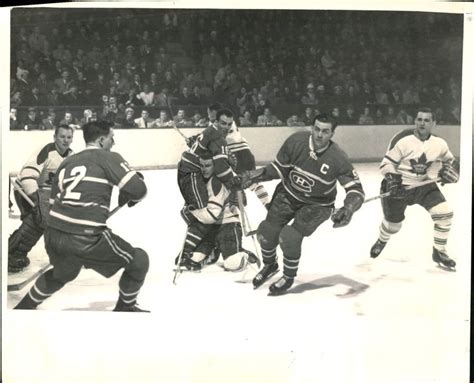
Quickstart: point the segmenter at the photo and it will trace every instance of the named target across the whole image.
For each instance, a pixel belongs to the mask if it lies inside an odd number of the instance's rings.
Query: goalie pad
[[[243,270],[247,265],[248,261],[248,254],[244,252],[239,252],[237,253],[232,255],[228,257],[224,260],[224,268],[225,270],[235,272]]]

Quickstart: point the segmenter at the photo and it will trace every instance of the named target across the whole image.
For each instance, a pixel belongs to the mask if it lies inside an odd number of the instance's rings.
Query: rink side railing
[[[173,128],[163,129],[137,129],[115,130],[115,145],[113,150],[118,152],[134,167],[138,169],[149,169],[174,168],[179,160],[182,152],[187,148],[183,139]],[[395,134],[404,129],[412,129],[411,126],[386,125],[382,126],[359,126],[338,126],[333,139],[344,149],[353,162],[377,162],[381,160],[391,139]],[[264,164],[274,159],[281,145],[288,136],[297,131],[309,130],[309,127],[244,127],[240,129],[253,151],[258,164]],[[14,173],[19,171],[32,152],[53,139],[53,131],[9,131],[4,146],[5,152],[3,158],[7,160],[9,172]],[[436,126],[433,132],[446,140],[451,150],[457,158],[460,154],[460,126],[446,126]],[[77,130],[71,148],[77,152],[85,147],[81,131]],[[186,128],[181,130],[187,137],[201,132],[202,128]]]

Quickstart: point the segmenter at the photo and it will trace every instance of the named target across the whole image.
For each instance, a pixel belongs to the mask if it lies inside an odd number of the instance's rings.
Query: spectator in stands
[[[141,75],[137,73],[134,73],[133,76],[132,80],[130,81],[129,86],[131,88],[136,88],[139,93],[144,90],[143,89],[143,88],[141,80]],[[142,77],[145,78],[147,77]]]
[[[340,119],[341,121],[341,116],[339,107],[333,107],[331,111],[331,115],[334,120],[339,123]]]
[[[178,111],[176,115],[173,119],[175,126],[179,128],[182,127],[189,127],[193,126],[193,121],[187,118],[184,109],[178,109]]]
[[[377,108],[375,114],[374,120],[374,124],[378,125],[382,125],[385,124],[386,118],[383,113],[382,109],[381,108]]]
[[[109,84],[108,83],[105,79],[105,75],[101,72],[97,74],[97,79],[89,82],[90,92],[91,102],[92,104],[97,103],[98,103],[103,94],[105,94],[107,89],[109,88]],[[89,76],[89,80],[91,80],[90,78]]]
[[[407,113],[407,111],[402,107],[399,112],[398,111],[397,118],[398,124],[412,125],[414,122],[413,117]]]
[[[59,95],[57,90],[56,87],[52,87],[54,88],[51,88],[50,92],[47,96],[47,104],[52,107],[54,106],[58,106],[61,104],[60,101]]]
[[[117,93],[123,95],[128,93],[130,89],[130,85],[128,80],[126,78],[122,78],[120,73],[116,71],[113,75],[112,79],[109,83],[109,86],[114,86],[116,89]]]
[[[204,127],[208,125],[205,125],[205,119],[203,119],[201,113],[200,114],[197,110],[193,115],[191,119],[194,127]]]
[[[159,118],[156,119],[153,123],[153,127],[159,128],[168,127],[172,126],[172,122],[173,123],[168,116],[168,113],[164,110],[160,110],[160,113]]]
[[[59,94],[62,95],[69,93],[71,87],[73,82],[70,77],[70,74],[68,70],[63,70],[61,74],[61,77],[56,79],[54,82],[54,84]]]
[[[358,122],[359,125],[372,125],[374,124],[374,120],[372,117],[370,108],[367,106],[365,106],[363,110],[363,112],[360,116]]]
[[[50,108],[49,110],[48,108],[48,113],[46,118],[42,120],[40,129],[45,130],[54,130],[57,128],[56,113],[54,109]]]
[[[316,87],[316,97],[318,101],[318,108],[321,110],[329,110],[330,108],[328,104],[328,96],[326,92],[326,88],[325,85],[321,84]]]
[[[17,109],[15,108],[11,108],[10,111],[10,122],[9,126],[10,130],[21,130],[22,128],[20,122],[18,121],[17,114]]]
[[[330,102],[332,106],[336,106],[340,108],[346,103],[346,98],[343,92],[343,87],[340,85],[335,85],[333,89],[333,93],[330,99]]]
[[[119,121],[121,128],[126,129],[131,129],[138,128],[138,124],[135,122],[134,115],[134,109],[130,107],[129,107],[125,109],[125,119],[121,121]]]
[[[244,114],[240,117],[239,118],[240,126],[244,127],[245,126],[255,126],[255,122],[252,118],[252,116],[249,110],[246,110],[242,113]]]
[[[83,112],[83,116],[79,121],[78,123],[81,129],[86,123],[90,122],[92,115],[92,110],[90,109],[85,109]]]
[[[160,93],[156,94],[155,93],[154,105],[161,108],[168,107],[170,103],[169,95],[169,91],[167,87],[163,87]]]
[[[302,120],[305,126],[309,126],[313,124],[313,122],[315,115],[312,107],[306,107],[304,113],[301,120]]]
[[[445,115],[445,113],[442,107],[437,107],[435,111],[436,121],[437,124],[440,125],[446,125],[447,123],[447,119]]]
[[[193,87],[193,92],[190,97],[190,101],[192,105],[206,105],[208,104],[208,100],[206,96],[201,93],[200,87],[196,85],[196,86]]]
[[[340,122],[341,125],[355,125],[359,122],[357,117],[353,106],[349,104],[341,117]]]
[[[392,104],[401,104],[403,103],[402,94],[399,88],[397,87],[395,88],[394,88],[389,96],[389,103]]]
[[[304,122],[300,120],[296,114],[291,116],[287,119],[287,126],[291,127],[300,126],[304,126],[305,124]]]
[[[74,129],[80,129],[80,127],[77,120],[72,114],[70,111],[65,111],[64,117],[59,123],[59,125],[67,125],[73,128]]]
[[[46,74],[43,70],[39,75],[37,81],[36,81],[34,86],[38,88],[39,92],[39,94],[43,97],[47,97],[48,94],[53,85],[48,79]]]
[[[316,96],[314,84],[310,82],[307,86],[306,91],[302,97],[300,102],[304,105],[316,105],[320,102],[319,101]]]
[[[151,90],[156,94],[158,94],[159,90],[159,85],[158,78],[156,73],[151,73],[150,78],[149,85]]]
[[[26,117],[22,123],[21,124],[23,130],[36,130],[40,129],[40,124],[41,122],[39,116],[35,107],[31,107],[29,108],[28,109],[28,113]]]
[[[164,78],[162,82],[162,87],[168,89],[169,93],[169,94],[174,96],[177,92],[177,82],[173,77],[171,73],[171,71],[167,70],[164,74]]]
[[[17,108],[23,105],[23,100],[22,93],[19,91],[15,91],[11,97],[10,100],[10,106],[14,108]]]
[[[280,126],[283,124],[282,123],[277,117],[273,115],[270,108],[265,106],[264,110],[263,115],[258,116],[257,121],[257,126]]]
[[[137,89],[133,88],[128,91],[127,98],[126,96],[123,100],[124,105],[127,107],[131,107],[140,106],[144,105],[144,103],[137,93]]]
[[[359,95],[360,100],[362,105],[372,104],[375,103],[375,97],[371,87],[369,83],[368,82],[364,82],[362,88],[362,90]]]
[[[388,95],[382,88],[380,85],[376,85],[374,88],[375,91],[374,92],[375,102],[380,105],[387,105],[389,104],[389,100]]]
[[[146,83],[143,86],[143,90],[138,94],[137,98],[141,99],[143,103],[145,106],[149,106],[153,105],[155,93],[151,90],[149,85],[150,84]]]
[[[178,96],[176,100],[176,104],[182,106],[187,106],[192,104],[192,98],[187,87],[183,87],[180,94]]]
[[[71,87],[67,93],[63,94],[60,98],[61,104],[65,106],[81,106],[85,104],[84,100],[82,98],[78,92],[78,88],[75,86],[71,86]]]
[[[138,118],[133,121],[137,124],[138,129],[139,128],[151,128],[153,123],[153,119],[151,117],[150,119],[149,113],[147,109],[143,109],[141,113],[141,117]]]
[[[264,109],[269,107],[270,105],[269,101],[267,99],[262,93],[258,92],[255,98],[254,96],[255,94],[252,95],[253,107],[254,108],[256,116],[261,115],[264,113]]]
[[[448,119],[448,122],[451,124],[459,125],[461,122],[461,109],[459,105],[454,105],[450,111]]]
[[[29,72],[28,70],[24,70],[17,76],[18,78],[16,84],[16,90],[20,91],[23,94],[28,94],[31,88],[31,85],[29,81]]]
[[[387,109],[387,114],[385,117],[384,125],[385,124],[389,125],[393,125],[398,124],[398,121],[397,116],[395,112],[395,108],[393,106],[389,106]]]
[[[402,98],[402,103],[405,105],[413,105],[421,103],[419,97],[418,93],[415,88],[411,85],[409,85],[405,90],[403,93]]]

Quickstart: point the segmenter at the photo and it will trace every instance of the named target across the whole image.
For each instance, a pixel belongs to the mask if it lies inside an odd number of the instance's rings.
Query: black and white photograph
[[[0,62],[2,173],[2,381],[6,383],[210,382],[335,383],[473,383],[471,374],[472,118],[474,29],[471,4],[442,2],[352,5],[326,2],[296,3],[81,2],[0,8],[1,47],[6,57]]]

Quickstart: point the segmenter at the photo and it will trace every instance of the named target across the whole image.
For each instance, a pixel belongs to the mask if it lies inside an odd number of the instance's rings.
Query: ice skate
[[[452,259],[444,252],[439,251],[435,248],[433,248],[433,252],[432,257],[433,261],[435,262],[441,267],[450,271],[455,271],[456,262]]]
[[[27,255],[23,253],[18,252],[16,253],[12,253],[8,255],[8,272],[11,273],[16,273],[20,272],[27,267],[30,263],[30,261]]]
[[[374,245],[372,247],[370,251],[370,254],[371,258],[377,258],[380,254],[384,248],[387,242],[384,242],[379,239],[378,239]]]
[[[114,309],[112,310],[115,312],[142,312],[149,313],[150,311],[139,308],[136,304],[132,305],[127,305],[123,302],[120,300],[119,299]]]
[[[293,285],[294,279],[295,278],[291,278],[284,276],[283,276],[278,280],[269,286],[269,296],[276,296],[286,294],[288,289]]]
[[[202,267],[201,268],[201,264],[192,260],[189,255],[185,254],[183,254],[180,261],[179,266],[184,267],[188,270],[191,271],[200,271]],[[175,260],[175,265],[177,264],[179,259],[179,255],[177,256]]]
[[[256,264],[259,269],[261,266],[261,262],[259,258],[253,253],[252,252],[247,250],[242,250],[248,254],[248,262],[251,264]]]
[[[269,264],[265,264],[262,269],[258,272],[256,276],[254,277],[253,282],[254,289],[256,289],[260,287],[266,281],[279,271],[278,265],[277,262],[276,262]]]

